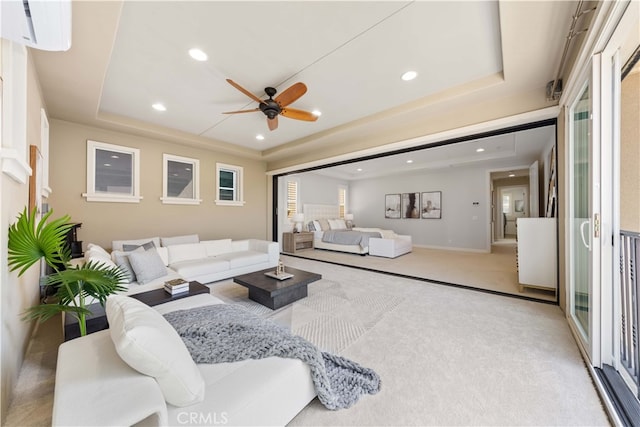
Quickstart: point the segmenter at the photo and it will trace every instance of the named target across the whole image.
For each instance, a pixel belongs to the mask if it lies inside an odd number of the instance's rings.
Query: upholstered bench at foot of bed
[[[393,238],[369,238],[369,255],[383,257],[394,258],[412,251],[412,238],[408,235],[399,235]]]

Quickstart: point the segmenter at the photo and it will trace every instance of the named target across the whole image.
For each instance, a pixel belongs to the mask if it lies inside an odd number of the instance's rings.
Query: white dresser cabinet
[[[557,255],[556,218],[517,218],[517,259],[520,288],[521,292],[524,287],[547,289],[557,291]]]

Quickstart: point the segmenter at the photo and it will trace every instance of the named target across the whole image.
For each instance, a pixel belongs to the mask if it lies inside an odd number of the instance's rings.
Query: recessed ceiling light
[[[110,157],[114,159],[118,159],[120,157],[117,155],[111,155]]]
[[[189,50],[189,55],[194,59],[198,61],[205,61],[208,59],[208,55],[204,52],[202,50],[195,48],[193,48]]]
[[[187,167],[186,166],[185,171],[191,171],[191,168]]]
[[[262,134],[258,134],[257,136],[256,134],[256,139],[259,140],[264,140],[265,138]]]
[[[364,169],[360,168],[355,169],[358,171],[356,172],[360,172]]]
[[[317,117],[320,117],[322,114],[322,112],[316,109],[312,111],[312,114]]]
[[[405,162],[409,164],[413,163],[413,160],[408,160]]]
[[[476,152],[483,152],[486,150],[483,148],[478,148],[477,147]]]
[[[180,176],[178,175],[180,174],[176,173],[171,174],[175,177]]]
[[[104,163],[103,165],[107,167],[110,167],[112,165],[108,163]]]
[[[161,103],[154,103],[151,107],[157,111],[162,111],[162,112],[166,111],[166,107]]]
[[[417,76],[417,72],[413,71],[407,71],[401,76],[402,80],[407,81],[409,81],[415,79]]]
[[[507,176],[510,177],[515,177],[515,174],[513,173],[511,173]]]

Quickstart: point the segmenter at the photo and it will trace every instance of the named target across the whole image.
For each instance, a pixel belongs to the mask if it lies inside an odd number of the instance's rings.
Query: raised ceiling
[[[369,138],[376,126],[399,130],[428,119],[436,112],[513,97],[515,109],[527,105],[542,107],[553,105],[545,100],[545,84],[554,79],[576,2],[554,1],[463,1],[246,2],[136,1],[73,2],[73,47],[67,52],[33,52],[49,117],[219,150],[224,150],[268,160],[295,155],[296,151],[317,143]],[[280,117],[280,127],[271,133],[261,112],[225,116],[221,112],[256,107],[255,103],[224,81],[229,77],[262,98],[265,86],[275,86],[280,92],[299,80],[308,85],[308,92],[291,106],[305,110],[320,109],[323,115],[315,122],[303,122]],[[196,46],[208,54],[207,62],[194,62],[186,52]],[[416,70],[418,77],[408,83],[399,78],[406,70]],[[155,101],[164,103],[168,111],[158,112],[150,107]],[[266,137],[261,142],[255,138],[258,133]],[[525,96],[536,98],[530,102],[523,100]]]

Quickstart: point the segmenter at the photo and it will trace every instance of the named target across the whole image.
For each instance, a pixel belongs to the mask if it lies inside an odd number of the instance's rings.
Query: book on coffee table
[[[272,271],[273,272],[265,272],[264,274],[269,277],[279,280],[284,280],[292,277],[295,275],[288,273],[284,272],[279,274],[276,273]]]

